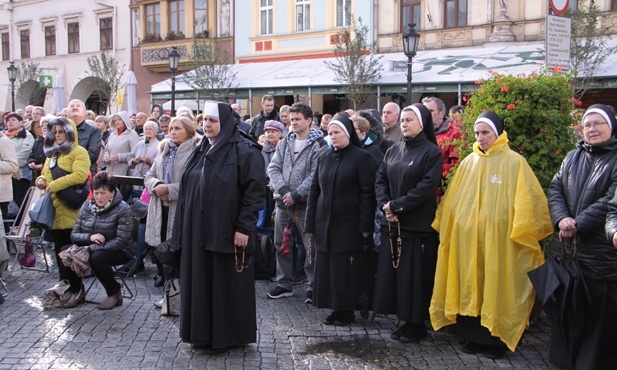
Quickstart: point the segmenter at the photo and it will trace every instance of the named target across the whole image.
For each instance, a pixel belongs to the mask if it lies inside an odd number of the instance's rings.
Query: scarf
[[[15,136],[20,133],[23,128],[21,128],[19,129],[14,131],[10,131],[8,130],[4,131],[4,134],[10,139],[11,139]]]
[[[72,143],[67,140],[63,144],[59,145],[55,141],[52,147],[44,147],[44,153],[47,158],[49,158],[53,157],[56,153],[67,154],[71,151],[73,147],[73,143]]]
[[[170,141],[169,142],[169,155],[165,158],[163,166],[163,184],[169,184],[173,183],[173,166],[178,149],[177,145]]]
[[[100,207],[97,205],[95,199],[91,200],[90,207],[91,211],[98,215],[99,214],[110,208],[113,200],[113,196],[104,206]]]

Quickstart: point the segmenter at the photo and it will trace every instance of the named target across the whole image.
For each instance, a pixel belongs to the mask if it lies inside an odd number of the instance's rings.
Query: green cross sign
[[[52,88],[52,76],[46,75],[40,75],[39,78],[40,87],[45,88]]]

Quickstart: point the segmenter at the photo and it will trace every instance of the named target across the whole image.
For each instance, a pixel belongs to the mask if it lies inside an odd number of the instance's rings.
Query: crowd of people
[[[181,107],[172,118],[159,105],[152,106],[151,114],[118,112],[109,117],[88,113],[83,102],[73,99],[59,117],[46,115],[42,107],[27,107],[24,113],[8,112],[2,116],[0,143],[0,204],[3,218],[7,218],[9,201],[21,204],[30,185],[50,193],[57,213],[51,230],[60,278],[68,283],[65,308],[77,307],[86,300],[81,276],[63,265],[60,254],[74,244],[86,247],[91,267],[108,295],[97,307],[106,311],[124,303],[112,266],[124,265],[123,271],[142,271],[144,250],[168,241],[179,250],[179,269],[157,263],[157,287],[177,276],[181,284],[180,337],[195,348],[217,353],[256,341],[255,272],[256,231],[260,211],[273,220],[273,242],[276,253],[276,284],[266,295],[273,300],[294,296],[294,289],[301,289],[303,302],[331,310],[323,325],[350,326],[356,319],[355,311],[395,316],[402,322],[390,338],[409,343],[425,338],[429,330],[444,330],[463,341],[462,351],[499,358],[516,349],[528,324],[536,293],[527,274],[546,262],[539,241],[553,234],[565,246],[554,254],[575,252],[585,286],[585,297],[580,302],[576,326],[551,318],[550,362],[560,367],[579,369],[617,368],[617,347],[610,338],[617,324],[612,314],[617,308],[617,201],[617,121],[613,107],[597,104],[587,109],[582,118],[582,141],[565,158],[548,191],[548,199],[525,158],[508,147],[507,122],[490,110],[475,117],[473,152],[459,163],[457,140],[463,136],[457,119],[464,107],[452,107],[449,118],[443,101],[433,96],[403,108],[390,101],[381,110],[349,110],[317,118],[310,106],[300,102],[276,109],[272,95],[263,96],[259,115],[244,121],[239,105],[208,101],[200,115]],[[148,202],[148,215],[141,220],[136,241],[129,203],[136,198]],[[116,176],[144,177],[144,186],[117,186]],[[450,171],[457,168],[446,190],[444,183]],[[90,195],[75,204],[85,192]]]

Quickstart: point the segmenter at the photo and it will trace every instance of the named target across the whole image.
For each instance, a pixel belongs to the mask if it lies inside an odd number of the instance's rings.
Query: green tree
[[[237,86],[236,77],[237,73],[233,71],[233,60],[229,52],[220,48],[216,40],[197,38],[193,38],[193,50],[189,60],[191,64],[191,70],[183,75],[183,78],[193,89],[199,93],[200,98],[211,99],[224,99],[228,97],[230,92],[234,90]]]
[[[473,125],[478,115],[486,110],[491,110],[502,117],[509,141],[510,148],[525,157],[544,189],[547,190],[553,177],[558,171],[565,154],[575,146],[575,137],[572,127],[573,121],[569,114],[571,107],[572,91],[570,75],[563,73],[558,66],[555,70],[544,69],[529,75],[519,74],[518,76],[501,74],[493,72],[487,80],[475,82],[481,86],[470,98],[463,116],[464,128],[464,139],[460,141],[459,153],[462,158],[470,153],[475,139]]]
[[[364,102],[371,88],[380,77],[383,69],[379,61],[383,57],[375,55],[376,43],[369,43],[370,30],[368,26],[363,25],[361,17],[357,19],[351,14],[349,26],[341,28],[336,35],[337,42],[333,49],[336,61],[332,62],[328,61],[323,62],[335,75],[334,80],[344,85],[346,89],[346,98],[353,101],[355,110],[358,104]]]
[[[121,79],[125,69],[125,65],[119,66],[118,61],[112,56],[103,51],[98,55],[88,56],[87,61],[89,69],[85,72],[92,77],[88,81],[93,90],[93,95],[98,96],[99,102],[107,108],[108,113],[111,107],[116,101],[115,97],[118,89],[123,87]]]
[[[592,1],[590,5],[580,4],[578,8],[573,10],[571,9],[566,12],[565,16],[571,19],[572,23],[571,36],[571,58],[572,74],[575,78],[575,84],[577,88],[574,93],[575,98],[580,99],[588,89],[594,85],[594,76],[599,66],[601,66],[607,57],[617,52],[617,47],[609,47],[608,43],[614,30],[609,18],[604,16],[597,6]]]

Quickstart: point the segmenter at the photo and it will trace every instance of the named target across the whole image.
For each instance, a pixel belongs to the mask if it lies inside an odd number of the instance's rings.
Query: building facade
[[[46,1],[38,0],[14,0],[0,2],[0,35],[2,42],[0,73],[4,74],[11,60],[19,68],[26,66],[40,68],[40,75],[47,76],[55,82],[64,86],[64,89],[40,88],[40,82],[35,74],[29,74],[29,79],[16,82],[15,88],[16,108],[22,108],[30,103],[43,106],[49,114],[60,111],[63,107],[56,106],[54,95],[61,94],[65,106],[72,99],[82,99],[91,108],[99,113],[103,113],[106,107],[101,106],[88,71],[88,57],[99,56],[102,51],[115,58],[126,73],[130,64],[130,39],[124,36],[124,25],[129,24],[128,4],[121,0],[82,1],[78,2],[67,0]],[[11,109],[10,82],[4,76],[1,80],[0,105],[4,111]],[[112,106],[113,111],[117,110],[118,106]]]

